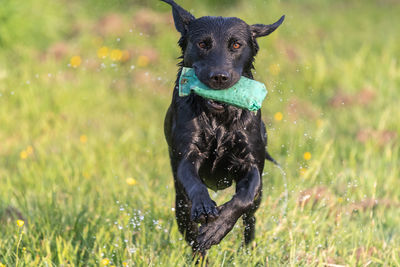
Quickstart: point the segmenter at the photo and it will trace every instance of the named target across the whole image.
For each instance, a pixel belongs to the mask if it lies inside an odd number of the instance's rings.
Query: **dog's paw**
[[[213,245],[219,244],[221,241],[229,232],[233,227],[234,224],[230,224],[232,223],[226,221],[220,217],[214,221],[210,223],[205,224],[200,227],[197,239],[198,246],[198,250],[200,251],[204,251],[209,249]]]
[[[191,220],[195,222],[200,223],[202,224],[211,222],[215,220],[218,216],[218,211],[216,207],[216,203],[208,197],[201,197],[194,201],[193,201],[192,205],[191,214]]]

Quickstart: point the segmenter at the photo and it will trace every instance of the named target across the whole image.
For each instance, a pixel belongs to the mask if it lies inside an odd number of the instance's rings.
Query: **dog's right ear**
[[[181,35],[185,35],[187,32],[189,23],[193,20],[195,20],[195,17],[172,0],[160,0],[167,3],[171,5],[172,7],[174,22],[177,31],[181,33]]]
[[[269,25],[257,24],[251,25],[251,30],[254,37],[256,38],[268,35],[277,29],[283,22],[285,18],[285,15],[283,15],[278,21],[274,23]]]

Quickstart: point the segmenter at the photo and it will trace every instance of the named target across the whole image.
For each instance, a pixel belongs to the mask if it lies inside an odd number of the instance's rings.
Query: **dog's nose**
[[[230,79],[230,76],[228,72],[223,71],[220,71],[216,72],[211,72],[209,76],[210,79],[212,84],[218,87],[222,87],[228,83]]]

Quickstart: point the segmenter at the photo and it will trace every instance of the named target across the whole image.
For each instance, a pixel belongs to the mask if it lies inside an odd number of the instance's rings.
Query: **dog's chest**
[[[201,165],[199,172],[201,178],[208,187],[214,190],[219,190],[224,189],[232,185],[233,180],[237,180],[253,162],[254,160],[253,156],[249,147],[249,141],[246,137],[247,133],[243,130],[229,131],[221,127],[216,129],[213,134],[207,134],[207,137],[203,144],[207,144],[203,148],[204,159]]]

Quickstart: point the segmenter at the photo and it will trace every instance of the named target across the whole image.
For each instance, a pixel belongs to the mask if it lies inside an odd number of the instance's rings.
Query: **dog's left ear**
[[[179,32],[183,35],[185,35],[188,30],[188,26],[191,21],[196,19],[195,18],[191,13],[190,13],[177,4],[172,0],[160,0],[167,3],[172,6],[173,15],[174,21],[175,26],[178,32]]]
[[[251,30],[252,33],[255,38],[264,36],[268,35],[277,29],[282,23],[284,21],[285,15],[283,15],[278,21],[272,24],[268,25],[259,24],[255,24],[250,26]]]

